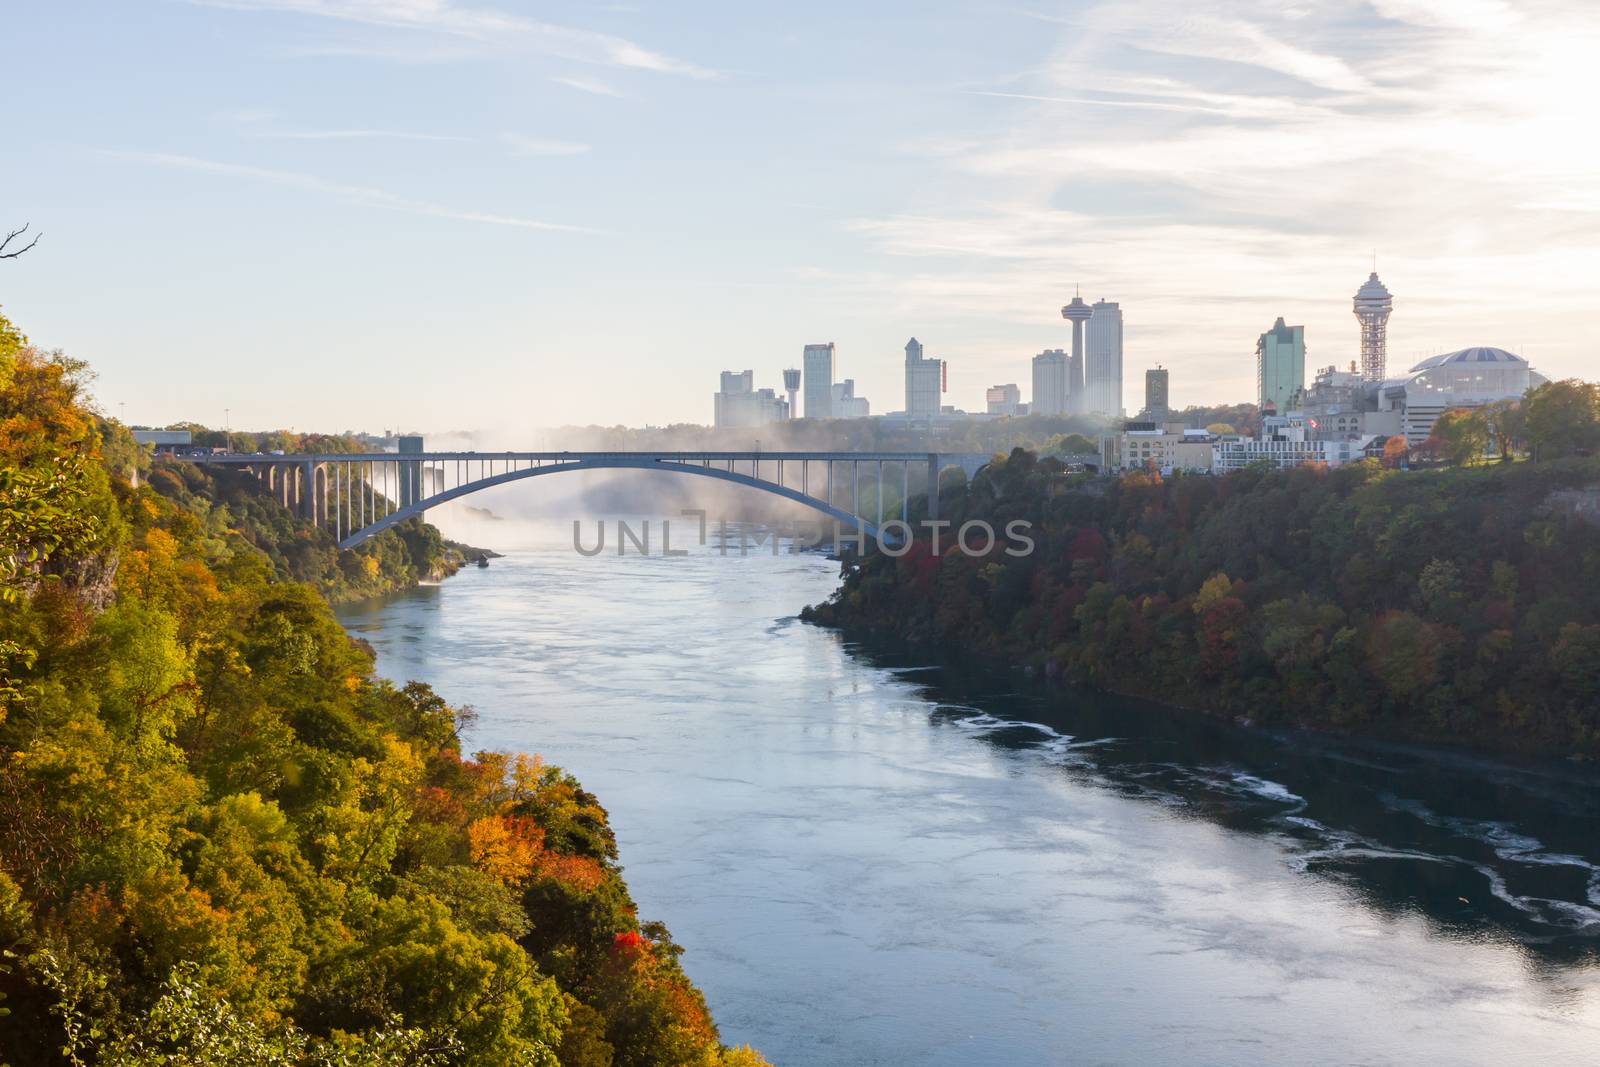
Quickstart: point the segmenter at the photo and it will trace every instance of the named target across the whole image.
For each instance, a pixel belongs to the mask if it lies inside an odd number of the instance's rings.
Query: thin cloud
[[[447,0],[189,0],[203,6],[245,11],[281,12],[378,27],[426,32],[474,42],[484,49],[518,49],[537,52],[583,62],[705,79],[716,77],[717,72],[642,46],[623,37],[542,22],[489,9],[458,5]]]
[[[552,80],[556,83],[583,92],[595,95],[619,98],[625,96],[622,92],[606,83],[596,79],[581,77],[557,77]]]
[[[1270,0],[1149,0],[1139,5],[1105,4],[1065,22],[1054,52],[1016,79],[976,91],[1017,105],[996,111],[986,126],[927,131],[903,145],[933,170],[899,209],[844,224],[870,251],[894,258],[894,270],[843,272],[853,300],[910,318],[957,319],[993,336],[996,325],[1059,344],[1059,324],[1050,313],[1074,280],[1124,305],[1131,368],[1162,359],[1186,400],[1237,398],[1251,393],[1250,345],[1278,313],[1306,324],[1319,367],[1353,358],[1357,341],[1348,301],[1378,247],[1382,274],[1398,297],[1390,335],[1393,362],[1469,344],[1534,345],[1555,374],[1583,359],[1573,322],[1600,267],[1600,152],[1578,137],[1600,92],[1600,11],[1574,3],[1512,8],[1492,0],[1433,5],[1419,0],[1376,0],[1364,14],[1334,0],[1307,0],[1292,21]]]
[[[591,146],[583,143],[529,137],[512,133],[503,133],[500,138],[513,155],[521,157],[568,157],[586,154],[591,151]]]
[[[104,155],[146,164],[246,179],[332,196],[354,204],[418,215],[532,230],[562,232],[596,232],[586,227],[522,217],[452,207],[409,198],[378,188],[336,182],[305,174],[224,162],[177,154],[128,151],[106,151]]]
[[[984,90],[967,90],[968,95],[1070,105],[1139,108],[1150,110],[1164,110],[1187,113],[1225,115],[1232,114],[1227,109],[1197,104],[1182,104],[1165,101],[1104,99],[1084,97],[1064,97]]]
[[[294,130],[262,131],[255,136],[274,139],[317,141],[362,140],[394,140],[428,142],[470,142],[470,138],[462,136],[382,129],[329,129],[325,130]]]

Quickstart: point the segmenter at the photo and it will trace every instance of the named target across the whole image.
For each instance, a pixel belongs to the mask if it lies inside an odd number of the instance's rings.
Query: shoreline
[[[1031,666],[961,652],[938,643],[909,641],[871,628],[847,626],[806,617],[809,606],[798,616],[802,622],[837,634],[848,649],[890,669],[907,669],[884,659],[916,658],[920,669],[953,675],[960,679],[1006,680],[1018,697],[1041,699],[1053,707],[1066,695],[1133,702],[1150,714],[1208,724],[1223,730],[1283,744],[1326,748],[1340,746],[1443,763],[1456,763],[1482,771],[1515,773],[1587,788],[1600,788],[1600,765],[1582,754],[1563,755],[1512,751],[1498,752],[1479,746],[1397,734],[1354,731],[1294,723],[1263,723],[1238,715],[1197,704],[1182,703],[1153,694],[1046,675]]]

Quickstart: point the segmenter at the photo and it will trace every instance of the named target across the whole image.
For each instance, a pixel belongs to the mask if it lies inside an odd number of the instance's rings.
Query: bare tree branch
[[[10,252],[4,251],[13,240],[25,234],[29,228],[29,224],[25,224],[22,228],[8,233],[0,243],[0,259],[8,259],[15,258],[32,249],[42,236],[42,232],[35,235],[32,241],[25,246]]]

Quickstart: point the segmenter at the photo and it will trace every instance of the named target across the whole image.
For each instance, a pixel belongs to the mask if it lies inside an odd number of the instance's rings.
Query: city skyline
[[[824,5],[793,21],[724,4],[643,13],[555,4],[537,20],[494,3],[234,0],[146,5],[94,4],[94,34],[42,7],[9,18],[18,107],[0,188],[10,228],[31,222],[42,243],[0,271],[0,304],[37,342],[95,363],[100,404],[152,425],[187,419],[244,426],[478,428],[706,420],[705,385],[724,369],[754,367],[769,386],[808,336],[835,339],[862,394],[893,411],[903,390],[900,348],[913,331],[949,362],[948,404],[981,411],[987,386],[1025,378],[1032,354],[1071,345],[1056,308],[1079,279],[1130,312],[1121,406],[1136,411],[1138,375],[1158,361],[1173,371],[1172,406],[1243,400],[1255,394],[1250,344],[1278,314],[1304,326],[1316,366],[1361,358],[1348,296],[1373,267],[1405,302],[1387,334],[1389,372],[1474,344],[1515,350],[1555,378],[1582,373],[1595,337],[1587,280],[1600,268],[1600,155],[1573,141],[1600,76],[1584,59],[1600,38],[1600,16],[1575,2],[1519,9],[1488,0],[1436,10],[1405,0],[1346,5],[1062,5],[996,14],[939,2],[858,19],[851,48],[830,47],[843,7]],[[184,399],[170,368],[205,367],[208,399]]]

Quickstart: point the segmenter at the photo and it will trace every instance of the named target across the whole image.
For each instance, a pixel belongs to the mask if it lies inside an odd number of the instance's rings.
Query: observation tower
[[[1075,287],[1075,294],[1072,300],[1061,309],[1062,317],[1072,323],[1072,347],[1067,376],[1068,410],[1074,413],[1082,412],[1085,383],[1084,325],[1093,315],[1093,309],[1082,300]]]
[[[1369,382],[1382,381],[1386,374],[1386,325],[1392,311],[1392,296],[1374,271],[1356,293],[1353,302],[1353,310],[1361,325],[1361,379]]]

